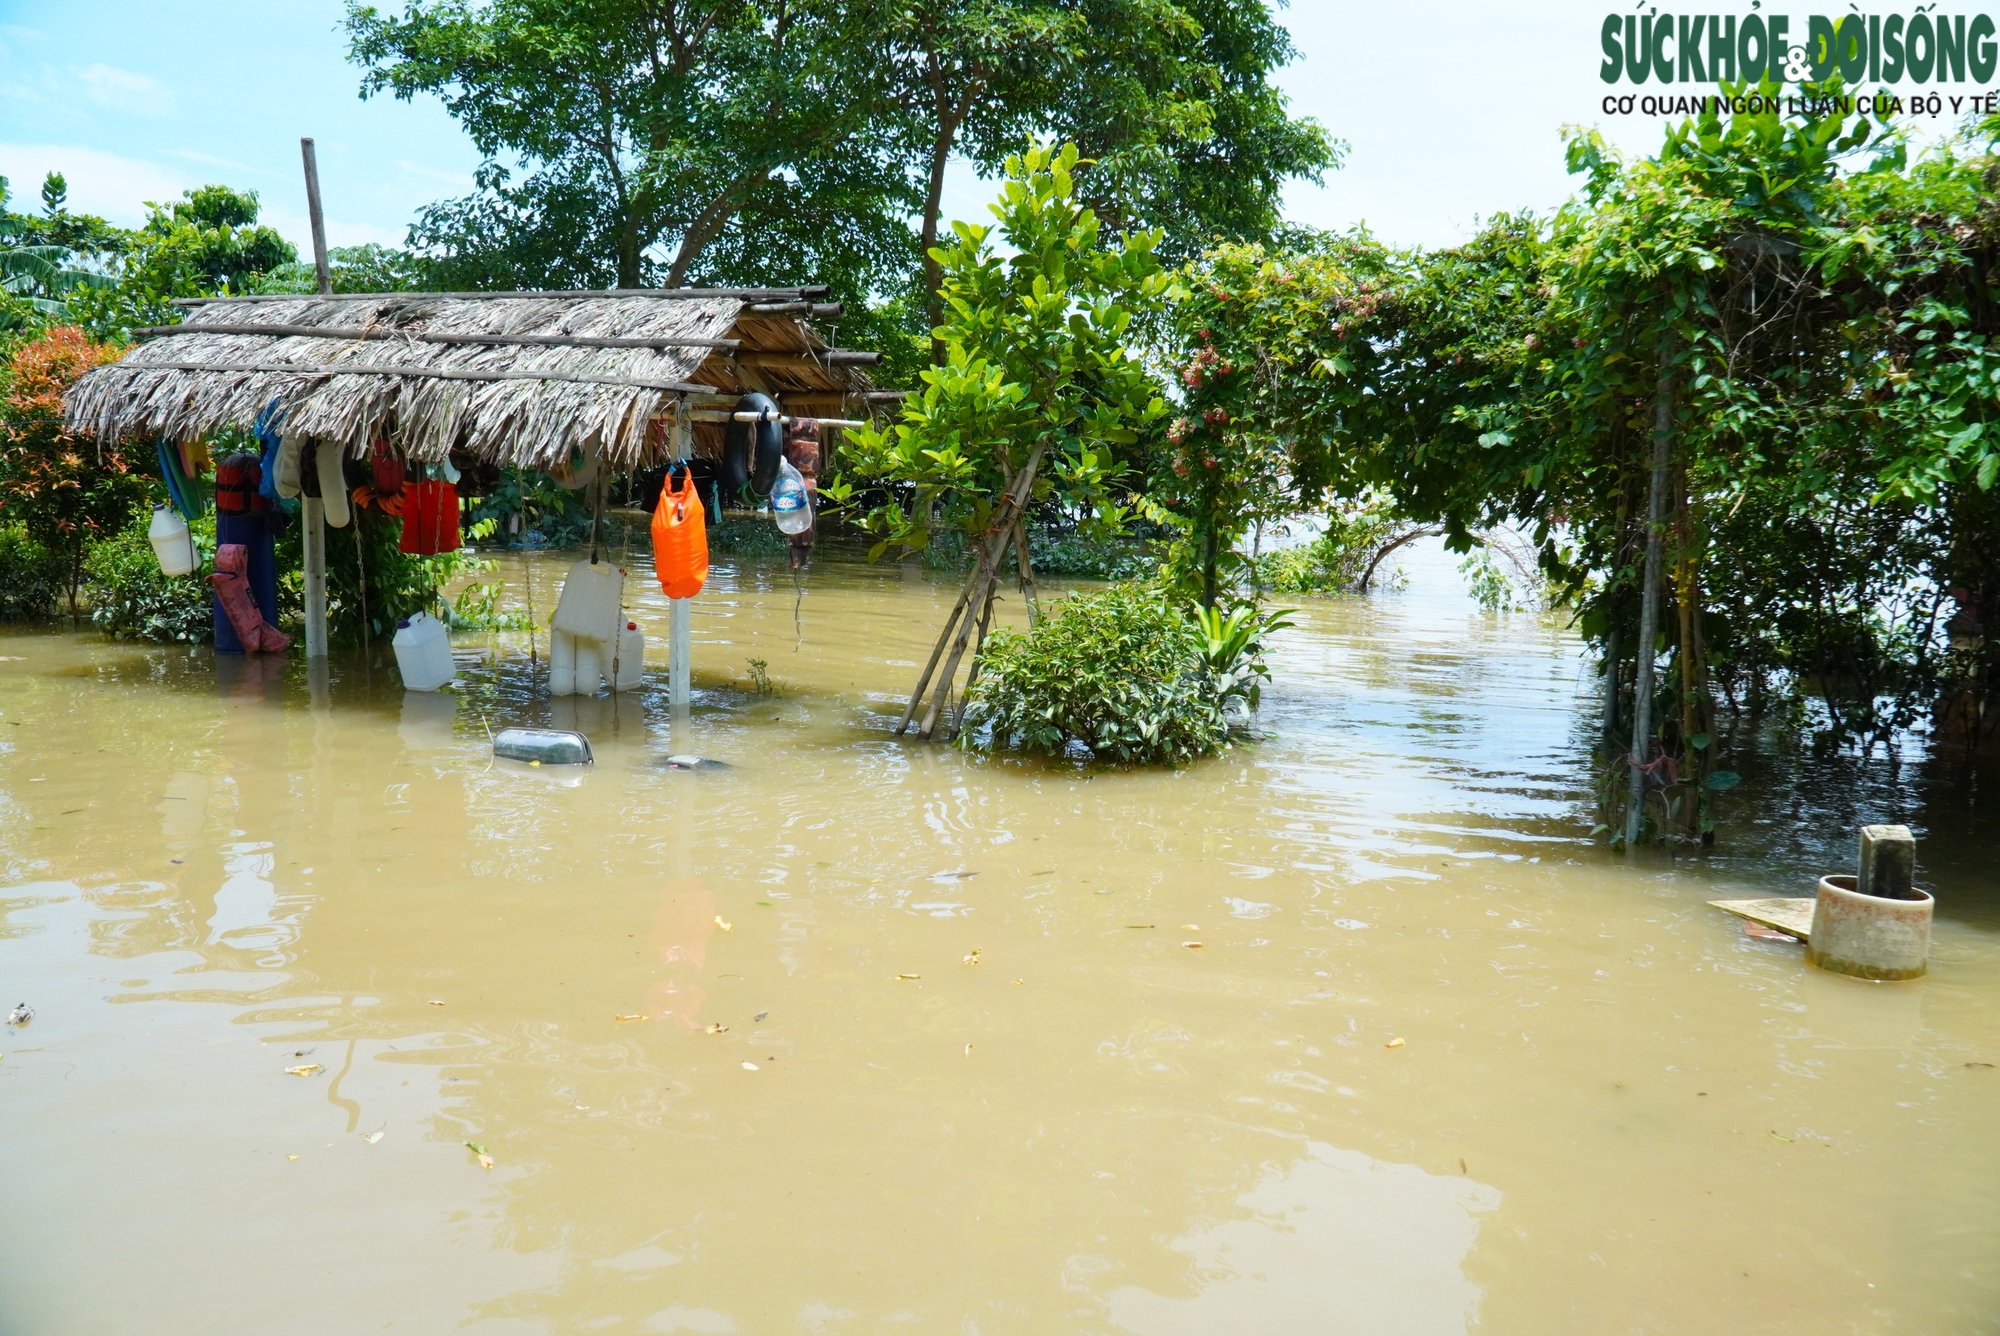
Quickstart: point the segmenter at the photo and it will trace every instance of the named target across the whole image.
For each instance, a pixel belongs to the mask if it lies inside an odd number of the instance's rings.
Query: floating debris
[[[1405,1046],[1405,1040],[1401,1037],[1391,1038],[1385,1045],[1385,1048],[1392,1049],[1400,1048]]]
[[[899,973],[897,976],[898,980],[910,981],[919,980],[922,975],[911,973]]]
[[[758,1064],[745,1060],[740,1064],[744,1070],[754,1072],[759,1070]]]
[[[323,1070],[322,1064],[310,1063],[285,1068],[285,1073],[297,1077],[304,1077]]]
[[[725,933],[733,930],[733,924],[725,920],[718,914],[714,919],[716,926]]]
[[[34,1010],[24,1001],[16,1005],[8,1015],[7,1024],[11,1026],[22,1026],[31,1022],[35,1014]]]
[[[497,733],[493,743],[493,753],[496,758],[524,762],[535,765],[591,765],[594,759],[589,739],[581,732],[524,728],[506,728]]]
[[[632,1014],[615,1014],[613,1019],[617,1022],[622,1023],[646,1020],[647,1018],[644,1013],[636,1013]]]

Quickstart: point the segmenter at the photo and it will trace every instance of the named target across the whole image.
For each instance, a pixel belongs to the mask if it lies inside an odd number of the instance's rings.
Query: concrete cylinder
[[[1927,893],[1912,887],[1905,897],[1888,898],[1860,893],[1855,875],[1823,876],[1819,882],[1807,955],[1809,962],[1824,970],[1869,980],[1888,981],[1922,977],[1926,971],[1934,899]]]

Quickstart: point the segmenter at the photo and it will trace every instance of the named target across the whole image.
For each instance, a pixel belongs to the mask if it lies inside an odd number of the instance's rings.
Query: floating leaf
[[[766,1011],[757,1013],[753,1018],[753,1021],[757,1022],[761,1022],[768,1016],[769,1012]]]
[[[1794,1138],[1781,1135],[1773,1130],[1767,1134],[1772,1138],[1780,1142],[1789,1143],[1793,1142]]]
[[[480,1144],[467,1141],[462,1144],[477,1154],[485,1154],[485,1148]]]
[[[1708,788],[1715,791],[1726,791],[1739,785],[1741,781],[1740,775],[1734,772],[1726,771],[1715,771],[1706,778],[1705,783]]]
[[[1191,949],[1200,949],[1204,946],[1202,942],[1194,940],[1189,940],[1182,943],[1183,947]]]
[[[646,1016],[642,1013],[637,1013],[633,1014],[614,1014],[614,1021],[621,1023],[646,1020]]]
[[[919,974],[909,973],[900,973],[896,976],[899,980],[912,981],[922,978]]]

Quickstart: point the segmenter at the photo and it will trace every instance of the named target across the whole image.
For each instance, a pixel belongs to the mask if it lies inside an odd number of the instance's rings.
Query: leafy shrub
[[[706,530],[711,552],[754,557],[780,556],[788,552],[788,539],[771,520],[761,517],[729,517],[709,520]]]
[[[205,643],[213,638],[211,587],[198,573],[176,577],[163,575],[147,535],[151,512],[140,510],[123,530],[93,545],[85,557],[84,568],[93,623],[118,640],[136,639],[167,643]],[[213,513],[191,524],[200,552],[212,555],[216,543]]]
[[[1050,602],[1034,631],[996,630],[986,642],[979,679],[970,693],[958,744],[974,751],[1014,750],[1058,756],[1077,743],[1097,756],[1131,762],[1177,764],[1217,751],[1229,738],[1229,724],[1205,659],[1207,642],[1198,626],[1150,587],[1121,585]]]
[[[1029,537],[1032,568],[1038,576],[1081,578],[1114,581],[1143,579],[1153,574],[1160,566],[1160,559],[1148,543],[1126,539],[1093,540],[1077,534],[1034,533]]]
[[[65,572],[61,561],[29,533],[25,525],[16,523],[0,526],[0,621],[40,620],[53,615],[66,588]]]

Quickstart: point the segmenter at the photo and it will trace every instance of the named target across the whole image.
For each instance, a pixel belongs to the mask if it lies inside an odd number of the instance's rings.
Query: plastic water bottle
[[[192,573],[199,563],[189,526],[178,513],[163,505],[155,506],[149,528],[148,536],[164,575],[178,576]]]
[[[780,463],[779,475],[771,491],[770,504],[778,529],[787,534],[801,534],[813,526],[813,514],[809,494],[803,477],[787,459]]]

